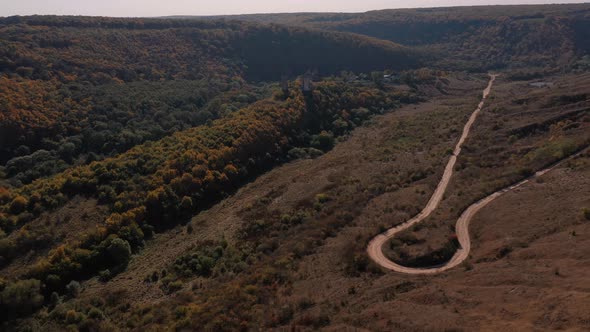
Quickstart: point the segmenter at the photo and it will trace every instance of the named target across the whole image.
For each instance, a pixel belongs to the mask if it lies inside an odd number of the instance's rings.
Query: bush
[[[583,210],[582,208],[582,213],[583,217],[587,220],[590,220],[590,209],[586,208],[584,208]]]
[[[104,319],[104,315],[102,311],[99,309],[95,307],[94,307],[89,310],[88,315],[89,318],[99,320]]]
[[[65,316],[65,322],[68,324],[77,324],[82,322],[86,320],[86,316],[82,313],[77,312],[74,310],[68,310]]]
[[[399,240],[405,244],[409,245],[413,245],[419,243],[420,241],[414,234],[406,232],[406,233],[401,234],[398,238]]]
[[[448,261],[453,257],[460,245],[455,235],[450,237],[448,242],[441,248],[430,252],[424,255],[413,258],[406,257],[408,256],[403,254],[404,258],[400,253],[400,257],[403,265],[411,267],[428,267],[442,264]]]
[[[107,270],[100,271],[99,274],[99,280],[103,282],[105,282],[111,279],[112,277],[112,275],[109,269],[105,269]]]
[[[333,134],[325,131],[322,131],[321,133],[315,136],[312,140],[312,146],[319,149],[323,151],[328,151],[332,149],[335,143],[335,140]]]
[[[27,201],[23,196],[18,196],[13,199],[13,200],[10,205],[10,212],[14,214],[18,214],[24,211],[26,207],[28,202]]]
[[[328,202],[330,199],[329,195],[325,194],[326,193],[316,194],[316,200],[317,202],[322,204]]]
[[[193,202],[191,198],[192,197],[184,196],[181,201],[180,205],[181,213],[188,216],[189,215],[192,213],[193,207]]]
[[[168,290],[171,294],[172,293],[179,291],[181,288],[182,290],[183,285],[181,281],[177,280],[177,281],[170,282],[168,285]]]
[[[366,271],[369,264],[369,261],[366,255],[362,254],[355,254],[352,261],[354,270],[358,272],[364,272]]]
[[[9,190],[3,187],[0,187],[0,204],[2,204],[6,203],[10,201],[11,195]]]
[[[116,238],[111,241],[111,244],[107,248],[107,252],[114,264],[119,265],[127,264],[129,262],[131,255],[131,248],[128,242],[120,238]]]
[[[315,148],[294,148],[288,151],[288,157],[290,160],[305,159],[314,159],[324,154],[324,152]]]
[[[535,172],[530,168],[523,168],[519,170],[519,174],[524,177],[529,177],[535,174]]]
[[[81,286],[79,282],[75,281],[71,281],[66,287],[66,290],[71,297],[74,298],[78,297],[81,291]]]
[[[60,304],[61,304],[62,300],[58,293],[53,291],[50,297],[50,301],[49,302],[51,307],[53,307],[53,308]]]
[[[23,280],[10,283],[4,288],[0,294],[0,317],[7,319],[14,318],[18,316],[30,314],[41,306],[43,302],[43,297],[40,292],[40,288],[41,284],[39,280],[33,279],[28,280]]]

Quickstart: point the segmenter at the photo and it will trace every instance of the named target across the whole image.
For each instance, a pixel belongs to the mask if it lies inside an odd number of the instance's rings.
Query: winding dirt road
[[[459,249],[453,258],[446,264],[442,266],[434,268],[412,268],[399,265],[387,258],[382,251],[382,246],[390,239],[399,233],[426,219],[437,207],[441,201],[447,188],[453,173],[457,158],[461,151],[463,145],[469,134],[471,128],[476,120],[484,105],[485,101],[490,93],[497,75],[490,75],[491,77],[487,87],[483,92],[483,97],[477,108],[472,114],[464,127],[463,132],[447,164],[442,177],[434,193],[423,210],[417,215],[408,221],[388,230],[372,239],[367,248],[368,255],[378,264],[387,269],[408,274],[432,274],[441,272],[451,268],[461,263],[467,256],[469,252],[470,244],[467,228],[467,224],[473,214],[487,203],[474,209],[472,209],[477,203],[468,208],[459,220],[457,226],[462,219],[468,219],[460,224],[466,229],[457,229],[457,235],[462,249]],[[496,194],[486,197],[488,199]],[[465,256],[461,260],[459,256]]]
[[[461,148],[468,136],[472,126],[476,120],[484,105],[485,101],[490,93],[497,75],[490,75],[491,77],[487,87],[483,92],[483,97],[477,108],[472,114],[464,127],[463,132],[447,164],[442,177],[434,193],[425,207],[420,213],[408,221],[390,229],[372,239],[367,248],[368,255],[378,264],[387,269],[408,274],[433,274],[442,272],[452,268],[463,262],[468,256],[471,245],[468,230],[469,222],[475,213],[505,192],[509,191],[529,181],[525,180],[515,185],[495,193],[485,198],[470,206],[460,217],[456,225],[458,239],[461,247],[455,254],[450,261],[441,266],[430,268],[411,268],[400,265],[392,261],[385,256],[382,250],[383,245],[397,234],[411,227],[427,218],[437,207],[441,201],[452,176],[457,158],[461,152]],[[540,175],[548,170],[536,174]]]
[[[368,246],[367,251],[370,258],[384,268],[394,271],[407,274],[420,275],[433,274],[440,273],[453,268],[459,265],[467,259],[471,249],[471,243],[468,230],[469,224],[475,214],[484,207],[505,193],[522,186],[530,181],[530,180],[543,175],[560,164],[564,161],[581,154],[585,149],[562,160],[547,168],[536,173],[527,179],[498,191],[482,199],[468,207],[461,215],[457,221],[456,226],[457,235],[460,247],[451,259],[444,264],[435,267],[413,268],[400,265],[387,258],[384,254],[382,250],[383,245],[397,234],[409,228],[422,221],[426,218],[434,211],[441,201],[451,179],[457,158],[473,124],[477,118],[483,107],[484,103],[490,92],[497,75],[490,75],[491,78],[487,87],[484,91],[482,100],[464,127],[463,133],[451,157],[448,162],[442,177],[433,195],[430,199],[426,206],[418,215],[406,222],[390,229],[372,239]]]

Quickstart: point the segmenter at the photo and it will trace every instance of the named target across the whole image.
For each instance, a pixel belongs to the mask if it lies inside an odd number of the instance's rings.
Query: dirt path
[[[387,269],[399,272],[411,274],[431,274],[441,272],[451,268],[461,263],[467,256],[470,250],[470,242],[467,227],[470,219],[481,208],[499,196],[502,192],[498,192],[471,206],[466,210],[460,218],[457,224],[457,234],[462,249],[458,250],[454,257],[445,265],[435,268],[410,268],[399,265],[387,258],[382,251],[382,247],[386,242],[397,234],[409,228],[427,218],[437,207],[441,201],[452,176],[457,158],[461,151],[462,146],[467,138],[472,127],[483,107],[486,99],[491,91],[496,75],[490,75],[491,77],[487,87],[483,92],[483,97],[477,108],[472,114],[464,127],[463,132],[448,162],[441,179],[434,193],[425,207],[418,215],[404,223],[388,230],[372,239],[367,248],[368,255],[378,264]]]
[[[423,210],[413,218],[402,224],[388,230],[372,239],[368,246],[367,251],[372,260],[383,267],[390,270],[403,273],[416,275],[423,274],[436,274],[453,268],[459,265],[467,259],[471,249],[471,244],[468,230],[469,224],[475,214],[484,207],[505,193],[515,189],[524,185],[534,178],[542,176],[563,162],[583,153],[586,149],[582,149],[582,151],[565,158],[549,167],[536,173],[532,176],[522,181],[498,191],[482,199],[468,207],[461,215],[457,221],[456,226],[457,235],[460,247],[451,259],[446,263],[442,265],[430,268],[413,268],[400,265],[392,261],[385,256],[382,250],[383,245],[397,234],[413,226],[428,217],[436,208],[442,199],[452,176],[454,168],[457,158],[461,151],[461,147],[468,136],[472,126],[483,107],[484,103],[490,92],[497,75],[491,75],[490,81],[487,87],[484,91],[482,100],[464,127],[463,133],[446,167],[441,180],[438,185],[433,195]]]

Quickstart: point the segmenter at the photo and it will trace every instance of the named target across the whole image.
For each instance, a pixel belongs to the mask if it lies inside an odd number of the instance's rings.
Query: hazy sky
[[[532,0],[212,0],[208,1],[200,0],[0,0],[0,16],[43,14],[73,15],[114,16],[153,16],[176,15],[207,15],[228,14],[325,11],[334,12],[359,12],[377,9],[419,7],[503,4],[571,3],[582,3],[586,1]]]

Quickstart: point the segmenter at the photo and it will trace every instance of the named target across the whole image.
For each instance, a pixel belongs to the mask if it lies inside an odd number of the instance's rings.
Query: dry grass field
[[[454,174],[444,200],[430,218],[404,234],[391,245],[389,249],[391,257],[406,263],[416,263],[417,257],[433,264],[441,263],[445,257],[431,257],[435,252],[443,250],[453,236],[455,221],[464,209],[474,202],[498,190],[518,181],[590,144],[590,75],[549,77],[550,87],[535,87],[529,82],[511,82],[500,79],[467,141],[464,149],[458,160]]]

